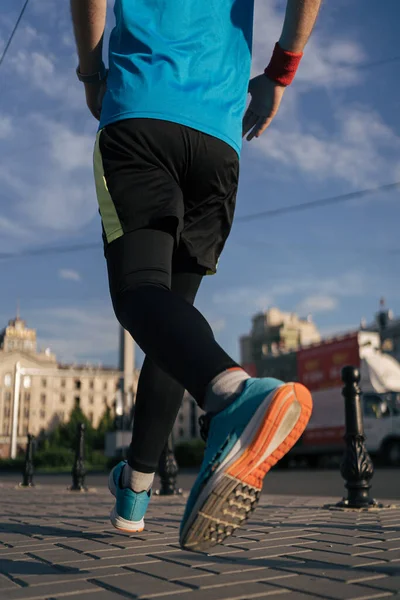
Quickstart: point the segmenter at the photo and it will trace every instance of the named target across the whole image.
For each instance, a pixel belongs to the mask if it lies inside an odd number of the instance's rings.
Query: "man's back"
[[[180,123],[222,139],[240,152],[242,129],[242,121],[250,72],[253,19],[253,0],[116,0],[114,9],[116,20],[116,25],[110,37],[109,58],[110,69],[107,84],[107,92],[103,102],[100,127],[118,120],[135,117],[156,118]]]

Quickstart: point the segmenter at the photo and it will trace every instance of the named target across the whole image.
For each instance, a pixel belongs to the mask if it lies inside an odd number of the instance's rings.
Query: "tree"
[[[112,415],[111,409],[107,406],[101,418],[97,428],[94,435],[93,444],[94,449],[99,450],[103,450],[105,443],[105,433],[115,430],[115,421]]]

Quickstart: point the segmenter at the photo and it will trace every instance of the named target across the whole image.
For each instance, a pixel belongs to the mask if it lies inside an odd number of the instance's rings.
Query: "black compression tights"
[[[226,369],[237,365],[216,342],[210,326],[193,304],[202,276],[195,273],[173,272],[174,237],[165,231],[145,229],[126,234],[112,243],[107,250],[107,262],[111,295],[116,316],[123,327],[128,330],[146,355],[140,379],[136,403],[133,437],[128,457],[130,467],[143,472],[151,472],[156,470],[159,458],[171,430],[182,401],[183,390],[187,389],[201,407],[207,386],[214,377]]]

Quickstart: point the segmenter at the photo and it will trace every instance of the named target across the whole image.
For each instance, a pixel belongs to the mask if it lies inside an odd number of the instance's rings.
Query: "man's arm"
[[[282,33],[278,43],[284,50],[296,53],[302,53],[314,27],[322,0],[287,0],[287,4],[285,18]]]
[[[84,74],[92,74],[100,71],[102,64],[102,54],[103,38],[106,20],[107,0],[71,0],[71,11],[75,37],[79,59],[80,72]]]
[[[252,79],[249,85],[249,92],[251,96],[251,101],[243,119],[243,136],[248,134],[246,139],[249,141],[255,137],[259,137],[271,123],[279,108],[286,86],[292,81],[306,44],[314,27],[322,0],[287,0],[286,11],[282,33],[270,63],[264,73]]]
[[[100,119],[101,110],[103,98],[106,90],[106,82],[103,77],[104,73],[104,68],[102,58],[102,52],[103,40],[106,18],[107,0],[70,0],[72,17],[75,37],[79,59],[79,72],[84,76],[88,76],[102,73],[101,79],[93,82],[85,82],[85,92],[87,105],[92,114],[96,119]]]

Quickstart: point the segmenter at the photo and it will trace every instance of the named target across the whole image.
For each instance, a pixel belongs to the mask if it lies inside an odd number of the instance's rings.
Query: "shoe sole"
[[[268,472],[296,443],[306,428],[312,412],[312,400],[310,392],[302,384],[290,383],[282,386],[268,395],[261,404],[244,430],[240,438],[213,474],[201,492],[182,530],[180,543],[183,548],[204,553],[214,546],[221,543],[247,520],[258,504],[264,477]]]
[[[144,518],[136,522],[127,520],[119,516],[116,511],[116,506],[114,506],[110,514],[111,523],[117,530],[128,533],[136,532],[140,532],[144,530]]]
[[[112,524],[117,530],[128,533],[136,532],[140,532],[144,530],[144,518],[140,521],[136,522],[127,520],[120,517],[116,511],[116,504],[111,511],[110,515],[110,519]],[[114,497],[116,497],[116,486],[113,477],[113,469],[109,475],[108,482],[108,486],[109,490]]]

